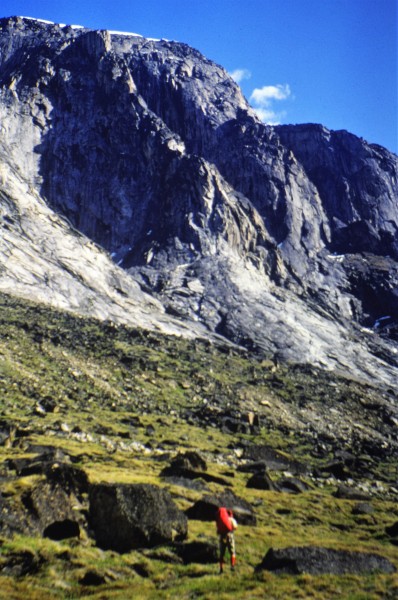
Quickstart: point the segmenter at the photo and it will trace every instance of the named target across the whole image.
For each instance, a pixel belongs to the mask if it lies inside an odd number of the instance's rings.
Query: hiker
[[[236,562],[234,531],[237,527],[237,523],[233,516],[232,510],[228,510],[226,507],[222,507],[217,510],[216,520],[217,532],[219,536],[219,556],[220,574],[223,573],[225,552],[227,548],[230,554],[231,570],[234,571]]]

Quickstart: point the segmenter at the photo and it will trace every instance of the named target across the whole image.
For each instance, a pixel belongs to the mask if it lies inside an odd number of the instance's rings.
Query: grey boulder
[[[103,549],[111,549],[120,552],[127,552],[135,548],[144,547],[152,547],[157,545],[185,539],[187,535],[187,519],[183,512],[179,510],[166,490],[151,484],[98,484],[91,487],[89,496],[90,502],[89,516],[91,528],[98,545]]]

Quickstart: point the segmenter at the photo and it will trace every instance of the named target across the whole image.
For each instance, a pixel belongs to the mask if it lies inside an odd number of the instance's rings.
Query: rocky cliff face
[[[21,18],[0,19],[0,84],[2,253],[1,290],[28,295],[76,310],[90,311],[84,297],[94,304],[101,299],[100,316],[149,325],[151,320],[176,331],[178,318],[183,332],[218,334],[247,347],[293,361],[307,361],[385,383],[393,382],[398,364],[398,228],[397,157],[379,146],[371,145],[345,132],[331,132],[319,125],[271,127],[261,124],[226,71],[184,44],[48,24]],[[116,278],[124,284],[116,299],[108,284]],[[62,273],[78,293],[62,293]],[[87,281],[87,261],[95,264],[100,255],[101,264]],[[40,259],[46,264],[28,287],[25,282],[37,270]],[[65,241],[76,239],[76,229],[84,235],[77,246]],[[13,235],[13,250],[11,255],[5,240]],[[108,287],[97,287],[105,277]]]

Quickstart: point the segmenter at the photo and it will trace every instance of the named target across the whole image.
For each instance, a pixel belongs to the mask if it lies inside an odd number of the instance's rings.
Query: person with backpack
[[[219,536],[219,556],[220,574],[222,574],[224,570],[224,560],[226,549],[229,551],[231,564],[231,570],[234,571],[236,562],[236,556],[234,532],[237,527],[237,523],[233,516],[232,510],[230,510],[224,507],[222,507],[217,510],[216,521],[217,532]]]

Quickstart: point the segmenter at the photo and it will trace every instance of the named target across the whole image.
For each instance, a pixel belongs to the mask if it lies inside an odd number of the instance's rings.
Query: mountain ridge
[[[184,44],[39,22],[18,17],[0,20],[0,113],[3,126],[2,153],[47,205],[107,252],[120,267],[117,276],[126,282],[126,294],[134,299],[136,281],[148,296],[148,325],[153,297],[164,321],[172,317],[186,322],[180,329],[217,334],[246,347],[293,362],[309,362],[373,380],[388,385],[395,378],[398,364],[396,343],[398,315],[396,156],[345,132],[330,132],[321,125],[267,126],[261,123],[225,70]],[[388,315],[391,319],[381,338],[376,323]],[[112,298],[106,308],[105,293],[102,314],[112,318]],[[123,307],[125,321],[139,318]],[[0,289],[11,291],[11,286],[3,276]],[[3,254],[3,273],[10,269]]]

